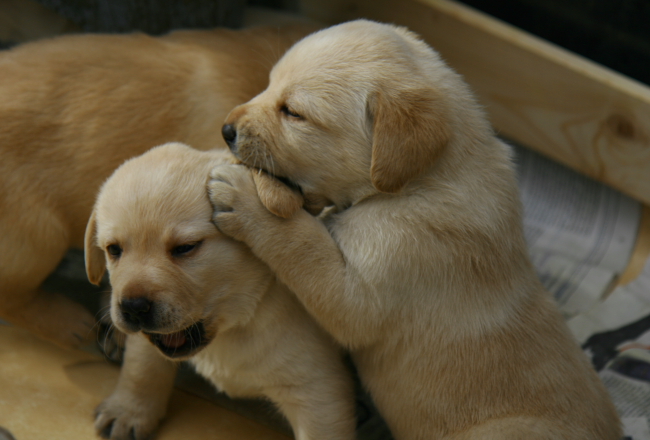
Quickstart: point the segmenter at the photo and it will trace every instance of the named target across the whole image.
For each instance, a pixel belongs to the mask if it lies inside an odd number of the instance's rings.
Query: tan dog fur
[[[38,287],[55,268],[69,247],[82,248],[84,231],[98,187],[120,163],[162,143],[172,141],[187,142],[200,149],[225,148],[220,132],[223,121],[232,108],[261,92],[268,83],[268,73],[273,64],[291,44],[314,27],[296,26],[265,27],[248,30],[179,31],[157,38],[141,35],[90,35],[68,36],[26,44],[0,53],[0,203],[0,317],[62,346],[76,346],[92,339],[94,319],[84,308],[61,295],[43,292]]]
[[[117,170],[102,188],[87,228],[86,241],[86,260],[89,277],[94,283],[100,280],[107,263],[112,287],[111,313],[115,326],[129,333],[124,364],[116,391],[97,409],[96,430],[111,439],[128,439],[132,429],[136,440],[148,438],[164,414],[176,367],[147,340],[151,334],[170,334],[201,321],[210,342],[202,348],[185,355],[201,374],[231,396],[246,397],[264,396],[274,402],[291,423],[297,439],[353,440],[355,427],[353,386],[339,347],[312,319],[295,297],[245,245],[222,235],[211,222],[212,210],[205,188],[210,168],[234,160],[228,152],[200,152],[180,144],[166,144],[127,162]],[[134,329],[123,312],[124,301],[136,297],[144,297],[151,301],[155,319]],[[266,188],[267,198],[295,198],[285,186]],[[174,256],[174,248],[196,243],[196,249]],[[112,245],[119,245],[123,251],[117,259],[105,250]]]
[[[249,172],[241,164],[216,167],[209,188],[215,209],[215,224],[226,234],[246,243],[291,289],[320,324],[351,351],[362,379],[397,440],[451,439],[512,440],[618,440],[621,436],[620,421],[603,385],[570,334],[550,295],[543,289],[528,258],[522,231],[521,212],[510,148],[497,139],[466,84],[419,38],[405,29],[366,21],[355,21],[317,32],[298,43],[274,66],[268,90],[233,111],[227,120],[231,150],[247,165],[264,169],[301,187],[307,196],[329,201],[334,206],[317,219],[303,210],[287,220],[271,215],[259,201]]]

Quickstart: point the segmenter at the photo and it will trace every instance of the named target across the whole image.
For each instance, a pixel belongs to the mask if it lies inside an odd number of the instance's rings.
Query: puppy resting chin
[[[497,138],[466,83],[432,49],[407,29],[361,20],[338,25],[308,36],[289,50],[273,69],[266,91],[230,112],[223,130],[228,145],[247,165],[263,168],[300,185],[306,194],[316,194],[337,206],[337,214],[315,218],[302,212],[289,219],[279,219],[264,209],[241,167],[226,166],[212,171],[209,189],[215,210],[214,221],[220,231],[246,243],[296,295],[313,317],[340,343],[349,348],[361,378],[396,439],[617,440],[621,438],[620,420],[604,386],[573,338],[552,299],[540,283],[529,260],[522,229],[521,210],[510,148]]]

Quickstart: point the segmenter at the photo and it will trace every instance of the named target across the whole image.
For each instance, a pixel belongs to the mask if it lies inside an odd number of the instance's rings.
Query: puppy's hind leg
[[[67,227],[49,212],[39,212],[18,224],[6,218],[0,218],[0,318],[17,326],[28,330],[38,336],[64,347],[78,347],[90,342],[95,338],[94,327],[94,319],[91,313],[81,305],[60,294],[42,291],[39,287],[48,275],[56,268],[69,246]]]
[[[166,411],[169,398],[172,391],[177,365],[173,362],[165,359],[151,343],[141,334],[127,335],[125,357],[116,389],[96,410],[95,427],[97,432],[102,438],[114,440],[142,440],[150,438],[157,428]]]

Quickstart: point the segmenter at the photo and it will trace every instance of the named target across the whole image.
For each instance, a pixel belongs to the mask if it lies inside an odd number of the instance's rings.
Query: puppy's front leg
[[[291,360],[288,366],[291,370],[288,381],[276,378],[262,391],[280,410],[290,423],[296,440],[354,440],[356,436],[356,414],[355,385],[348,367],[337,349],[312,340],[317,344],[312,346],[308,358],[293,355],[297,353],[291,349],[278,355]],[[302,343],[300,347],[307,347]]]
[[[371,343],[378,332],[373,330],[382,325],[387,312],[387,307],[371,285],[363,280],[354,258],[344,254],[323,223],[302,209],[287,219],[275,216],[266,209],[258,197],[251,171],[242,165],[223,165],[213,169],[208,187],[211,201],[215,209],[213,221],[223,233],[247,244],[258,257],[271,267],[278,276],[296,295],[322,326],[343,344],[351,347]]]
[[[134,334],[127,337],[124,361],[116,389],[96,410],[95,427],[97,432],[102,438],[116,440],[142,440],[150,438],[158,426],[166,411],[168,400],[172,390],[177,367],[175,363],[164,359],[154,346],[141,334]]]
[[[356,425],[353,385],[347,378],[336,383],[332,383],[332,377],[319,377],[309,384],[290,388],[270,390],[268,394],[287,418],[293,429],[295,440],[354,440]]]

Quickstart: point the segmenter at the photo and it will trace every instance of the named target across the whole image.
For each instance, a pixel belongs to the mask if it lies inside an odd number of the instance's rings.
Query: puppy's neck
[[[361,188],[351,189],[346,192],[342,191],[331,198],[332,204],[337,212],[340,212],[364,202],[378,195],[382,195],[383,194],[369,184],[367,186],[359,187]]]

